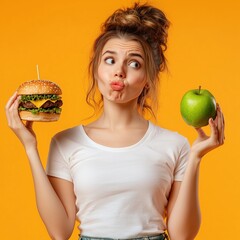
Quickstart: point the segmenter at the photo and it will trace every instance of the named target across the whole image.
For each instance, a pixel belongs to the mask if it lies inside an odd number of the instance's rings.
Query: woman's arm
[[[201,217],[199,203],[198,190],[199,168],[202,157],[210,151],[218,147],[224,143],[224,120],[223,115],[219,107],[217,109],[217,117],[215,121],[210,118],[209,123],[211,130],[211,134],[209,138],[202,129],[196,129],[198,133],[198,137],[192,146],[190,152],[188,165],[182,182],[174,182],[172,188],[170,195],[167,212],[167,216],[168,232],[170,236],[171,240],[193,240],[197,234],[199,230],[201,221]]]
[[[32,122],[26,122],[25,126],[18,115],[18,105],[19,100],[16,92],[10,99],[6,105],[5,109],[9,127],[10,127],[20,140],[24,147],[30,164],[34,183],[37,206],[41,217],[52,239],[63,240],[69,239],[72,233],[75,221],[76,210],[75,207],[75,198],[72,183],[65,180],[53,178],[53,177],[48,178],[42,165],[37,148],[37,141],[32,128]]]

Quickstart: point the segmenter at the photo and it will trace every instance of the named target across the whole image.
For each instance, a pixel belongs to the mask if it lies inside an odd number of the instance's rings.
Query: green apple
[[[187,91],[183,96],[180,104],[180,108],[181,114],[184,120],[187,124],[192,126],[196,128],[202,127],[208,125],[208,122],[210,118],[216,119],[215,118],[217,113],[216,108],[216,101],[214,97],[209,91],[205,89],[201,89],[201,87],[198,88],[200,89],[195,89]]]

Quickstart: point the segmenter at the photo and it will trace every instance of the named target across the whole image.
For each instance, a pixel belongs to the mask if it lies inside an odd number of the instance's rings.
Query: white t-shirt
[[[177,133],[158,127],[149,121],[149,126],[143,138],[135,144],[127,147],[117,148],[108,147],[98,144],[89,138],[81,125],[68,129],[57,134],[52,139],[46,171],[48,175],[54,176],[60,178],[73,182],[76,198],[77,214],[77,218],[80,222],[79,228],[82,235],[98,237],[121,238],[128,238],[162,233],[166,230],[165,217],[165,212],[168,201],[169,194],[173,181],[182,181],[184,173],[186,168],[189,150],[189,144],[186,138]]]

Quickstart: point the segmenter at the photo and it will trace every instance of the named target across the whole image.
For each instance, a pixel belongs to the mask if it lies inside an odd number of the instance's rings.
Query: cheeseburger
[[[22,83],[17,90],[18,93],[21,97],[18,110],[19,110],[19,115],[22,120],[33,121],[40,121],[45,122],[56,121],[59,119],[61,112],[61,107],[63,103],[60,96],[62,92],[59,86],[53,82],[46,80],[33,80]]]

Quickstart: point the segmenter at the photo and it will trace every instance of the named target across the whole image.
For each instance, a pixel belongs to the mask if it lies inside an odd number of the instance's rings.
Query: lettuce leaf
[[[52,113],[60,114],[62,110],[63,109],[55,107],[53,108],[32,108],[34,109],[25,108],[21,106],[17,109],[20,111],[29,111],[33,114],[38,114],[39,112]]]
[[[34,101],[46,99],[54,100],[58,100],[62,98],[58,95],[52,94],[33,94],[31,95],[21,95],[20,103],[21,102]]]

